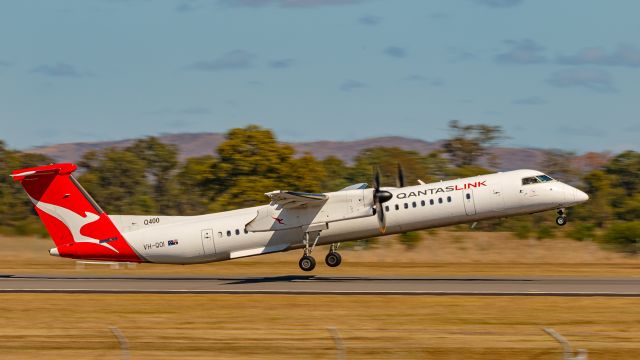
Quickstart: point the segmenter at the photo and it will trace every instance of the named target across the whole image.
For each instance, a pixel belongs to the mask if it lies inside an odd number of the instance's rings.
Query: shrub
[[[595,237],[595,233],[596,225],[584,222],[580,222],[572,225],[568,232],[568,236],[572,239],[580,241],[587,240],[593,240]]]
[[[422,239],[422,236],[417,232],[407,232],[399,235],[400,242],[405,246],[405,249],[410,250],[415,249],[419,243]]]
[[[633,221],[631,222],[622,222],[611,225],[605,235],[604,241],[621,251],[637,254],[640,253],[640,221]]]
[[[540,240],[553,238],[554,234],[554,233],[551,227],[547,225],[539,225],[536,230],[536,239]]]

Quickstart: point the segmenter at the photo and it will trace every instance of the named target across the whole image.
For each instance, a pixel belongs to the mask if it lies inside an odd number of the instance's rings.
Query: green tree
[[[575,153],[562,150],[548,150],[550,151],[545,151],[541,166],[545,173],[561,181],[573,184],[579,183],[580,177],[578,172],[572,165],[571,159],[575,157]]]
[[[314,192],[320,191],[322,181],[325,175],[323,165],[310,155],[306,155],[298,159],[294,158],[295,151],[291,146],[278,143],[271,131],[255,125],[251,125],[244,128],[237,128],[229,131],[224,142],[220,144],[217,150],[219,157],[211,169],[211,179],[209,183],[212,202],[210,208],[213,211],[227,210],[242,207],[265,204],[268,200],[263,193],[274,190],[292,190]]]
[[[212,181],[213,177],[212,169],[216,161],[216,157],[209,155],[189,158],[180,166],[176,178],[178,197],[175,199],[174,206],[179,214],[184,215],[194,215],[207,213],[210,201],[210,197],[207,185]]]
[[[459,120],[451,120],[448,125],[452,136],[444,142],[443,147],[451,162],[458,167],[475,165],[484,157],[488,155],[488,148],[504,137],[502,128],[499,126],[493,126],[481,124],[471,125],[463,125]]]
[[[154,199],[153,185],[148,181],[146,163],[134,153],[125,149],[108,148],[99,152],[88,152],[79,163],[86,171],[80,176],[79,181],[106,212],[112,214],[163,214],[167,212],[157,209]]]
[[[618,250],[635,254],[640,253],[640,221],[630,221],[628,222],[621,222],[611,225],[605,235],[605,242]]]
[[[333,156],[329,156],[320,162],[325,174],[320,185],[322,191],[326,192],[336,191],[353,184],[346,178],[350,170],[348,166],[340,159]]]
[[[346,176],[350,183],[367,182],[371,185],[373,174],[373,169],[377,167],[380,171],[383,186],[396,186],[397,167],[399,163],[403,167],[405,179],[405,185],[416,185],[418,179],[425,181],[429,181],[433,179],[429,174],[429,164],[426,159],[416,152],[393,147],[389,148],[383,147],[365,149],[356,156],[354,165]]]
[[[44,235],[46,233],[35,213],[33,209],[33,205],[20,185],[14,182],[9,175],[12,171],[27,168],[48,164],[53,161],[44,155],[25,153],[8,149],[3,141],[0,141],[0,231],[6,233],[22,235],[36,233]]]

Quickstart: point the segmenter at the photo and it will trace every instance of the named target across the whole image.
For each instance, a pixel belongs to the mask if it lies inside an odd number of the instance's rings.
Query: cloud
[[[382,18],[380,17],[375,16],[371,15],[366,15],[364,16],[359,18],[358,21],[361,25],[372,26],[378,25],[382,22]]]
[[[436,78],[421,76],[423,75],[412,74],[405,78],[405,80],[413,82],[423,83],[424,84],[435,87],[441,87],[445,85],[445,81],[441,78],[434,77]]]
[[[189,108],[184,108],[177,111],[177,113],[181,114],[190,115],[206,115],[211,114],[211,110],[209,108],[205,107],[187,107]]]
[[[228,6],[258,7],[274,5],[287,8],[304,8],[324,6],[356,4],[364,2],[369,0],[223,0],[219,2]]]
[[[244,50],[235,50],[224,54],[217,58],[212,60],[199,61],[188,66],[189,69],[201,71],[237,70],[250,68],[252,66],[256,56]]]
[[[513,99],[512,104],[519,105],[543,105],[548,103],[548,101],[544,99],[537,96],[533,96],[524,98],[517,99]]]
[[[547,80],[547,83],[556,87],[581,87],[593,90],[599,92],[615,92],[616,90],[613,80],[610,74],[604,70],[596,69],[571,68],[554,72]]]
[[[448,62],[451,63],[455,63],[473,60],[479,57],[474,53],[470,51],[465,51],[455,48],[450,48],[447,50],[448,54]]]
[[[199,6],[197,6],[190,2],[182,2],[175,7],[175,11],[181,13],[193,12],[199,8]]]
[[[385,48],[383,52],[387,55],[394,58],[404,58],[407,56],[407,52],[404,48],[397,46],[390,46],[386,48]]]
[[[365,83],[355,80],[346,80],[340,85],[339,89],[346,92],[350,92],[356,89],[368,87]]]
[[[77,70],[74,66],[64,63],[59,63],[52,65],[41,65],[36,67],[31,70],[31,73],[39,74],[52,77],[80,78],[85,76],[87,74],[83,74]]]
[[[555,61],[560,64],[577,65],[598,65],[617,66],[640,67],[640,49],[632,45],[619,45],[615,50],[609,53],[603,47],[593,47],[585,48],[573,55],[565,56],[559,56]]]
[[[481,5],[493,8],[504,8],[516,6],[521,4],[525,0],[474,0],[475,3]]]
[[[506,64],[532,64],[543,63],[547,61],[546,57],[540,53],[546,49],[531,39],[526,38],[521,40],[505,40],[504,42],[508,48],[506,52],[498,54],[494,58],[496,62]]]
[[[269,67],[275,69],[284,69],[288,68],[292,66],[294,62],[293,59],[285,58],[287,59],[283,59],[273,60],[269,62]]]

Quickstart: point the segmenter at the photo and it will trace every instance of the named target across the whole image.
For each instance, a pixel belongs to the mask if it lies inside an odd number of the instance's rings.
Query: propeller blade
[[[378,192],[380,188],[380,172],[378,167],[375,168],[374,177],[374,186],[375,192]]]
[[[383,233],[386,231],[386,222],[384,210],[382,205],[380,204],[379,204],[377,209],[379,210],[376,213],[380,231]]]
[[[397,172],[396,183],[397,187],[401,188],[404,187],[405,183],[404,172],[402,167],[400,163],[398,163],[397,166]]]

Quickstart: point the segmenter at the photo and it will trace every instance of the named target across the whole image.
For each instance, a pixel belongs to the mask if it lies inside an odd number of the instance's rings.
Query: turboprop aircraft
[[[281,190],[266,193],[271,202],[267,205],[197,216],[163,216],[107,215],[72,175],[77,165],[64,163],[13,171],[11,177],[22,184],[55,244],[49,252],[52,256],[105,261],[186,264],[214,262],[297,249],[304,249],[299,265],[303,271],[312,271],[317,263],[311,255],[317,245],[331,245],[324,261],[330,267],[340,266],[342,259],[337,250],[340,243],[378,236],[533,213],[557,209],[556,223],[561,226],[567,223],[565,208],[588,200],[588,194],[534,170],[517,170],[454,180],[405,186],[402,168],[398,168],[397,187],[381,187],[379,171],[375,171],[373,189],[365,184],[356,184],[335,192],[311,193]]]

